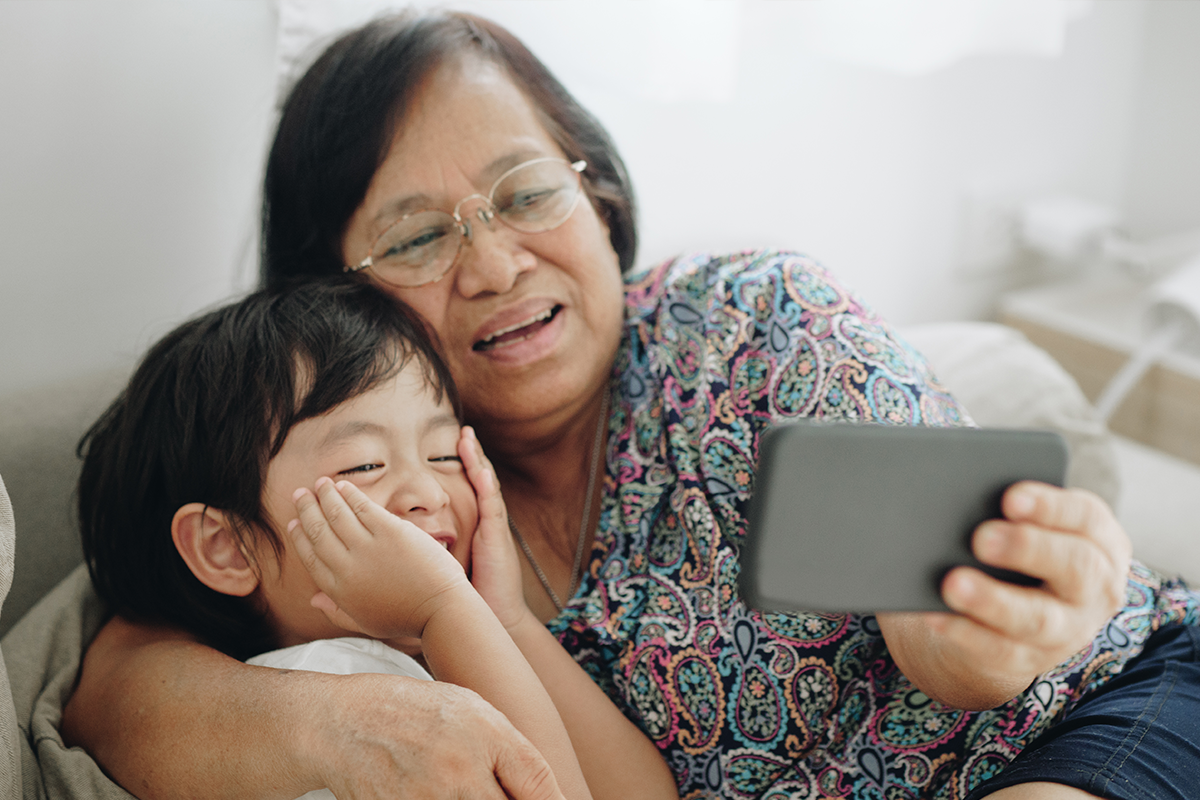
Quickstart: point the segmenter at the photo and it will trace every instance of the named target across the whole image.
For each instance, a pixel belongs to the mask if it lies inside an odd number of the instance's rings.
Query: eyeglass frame
[[[458,201],[450,215],[454,221],[460,234],[454,255],[448,262],[445,270],[435,277],[418,284],[406,285],[402,288],[413,288],[433,283],[444,277],[457,262],[464,241],[473,241],[473,232],[468,219],[463,218],[459,212],[463,205],[469,201],[478,199],[484,202],[475,212],[479,219],[492,231],[492,220],[498,218],[500,222],[511,229],[522,233],[533,234],[545,233],[561,227],[572,216],[585,192],[582,184],[581,175],[587,167],[587,161],[582,159],[572,162],[557,157],[547,156],[529,160],[516,165],[507,170],[494,181],[487,195],[476,193],[467,196]],[[499,214],[492,199],[496,190],[505,179],[516,172],[533,164],[551,162],[565,163],[579,178],[578,190],[570,209],[559,222],[551,227],[538,231],[522,231],[506,221]],[[432,212],[445,213],[443,209],[433,208],[423,208],[408,212],[388,225],[372,242],[368,256],[356,265],[343,265],[343,273],[355,273],[374,266],[372,253],[380,240],[395,227],[410,218],[423,213]],[[392,283],[379,275],[385,283]]]

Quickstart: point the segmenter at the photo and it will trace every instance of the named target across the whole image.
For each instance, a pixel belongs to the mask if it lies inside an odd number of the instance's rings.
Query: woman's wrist
[[[932,699],[949,706],[966,710],[980,710],[1000,706],[1027,688],[1036,676],[996,668],[994,664],[984,663],[971,658],[939,631],[936,624],[931,623],[932,616],[924,613],[881,613],[876,616],[885,641],[895,664],[913,684]]]

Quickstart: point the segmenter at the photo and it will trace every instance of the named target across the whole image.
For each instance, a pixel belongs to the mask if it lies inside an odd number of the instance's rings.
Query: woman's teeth
[[[475,345],[475,349],[482,350],[510,344],[525,340],[536,334],[537,329],[533,327],[552,318],[557,310],[557,306],[546,310],[528,319],[517,324],[500,329],[490,334]],[[522,335],[516,333],[529,328],[533,328]]]

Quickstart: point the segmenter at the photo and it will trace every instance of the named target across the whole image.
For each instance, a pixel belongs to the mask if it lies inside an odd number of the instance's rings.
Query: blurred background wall
[[[1200,226],[1200,2],[1193,0],[1065,0],[1058,24],[1025,39],[981,40],[942,59],[912,59],[934,45],[903,49],[908,42],[950,5],[914,0],[905,19],[829,14],[825,0],[710,0],[703,2],[476,0],[455,5],[491,16],[520,35],[611,130],[630,168],[641,205],[643,264],[686,250],[778,245],[806,251],[831,267],[886,315],[900,323],[989,317],[999,292],[1025,280],[999,238],[1015,203],[1059,192],[1086,197],[1120,211],[1131,234],[1151,236]],[[4,0],[0,13],[0,393],[45,384],[88,370],[127,364],[180,319],[254,284],[258,180],[274,112],[278,69],[302,13],[350,18],[373,12],[373,4],[274,3],[269,0]],[[843,2],[869,13],[871,0]]]

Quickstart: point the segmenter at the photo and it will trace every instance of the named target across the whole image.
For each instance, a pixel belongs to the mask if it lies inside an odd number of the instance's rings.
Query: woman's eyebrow
[[[435,208],[434,202],[430,196],[423,194],[416,194],[389,201],[382,206],[372,221],[372,226],[386,225],[398,220],[406,214],[416,211]]]
[[[489,163],[480,174],[480,179],[489,184],[505,171],[526,161],[543,156],[545,153],[536,149],[525,147],[502,156]]]
[[[422,193],[407,196],[386,202],[372,220],[373,226],[390,224],[407,214],[416,211],[438,208],[431,196]],[[543,151],[527,147],[496,158],[481,171],[479,180],[490,188],[491,182],[505,171],[525,161],[545,155]]]

